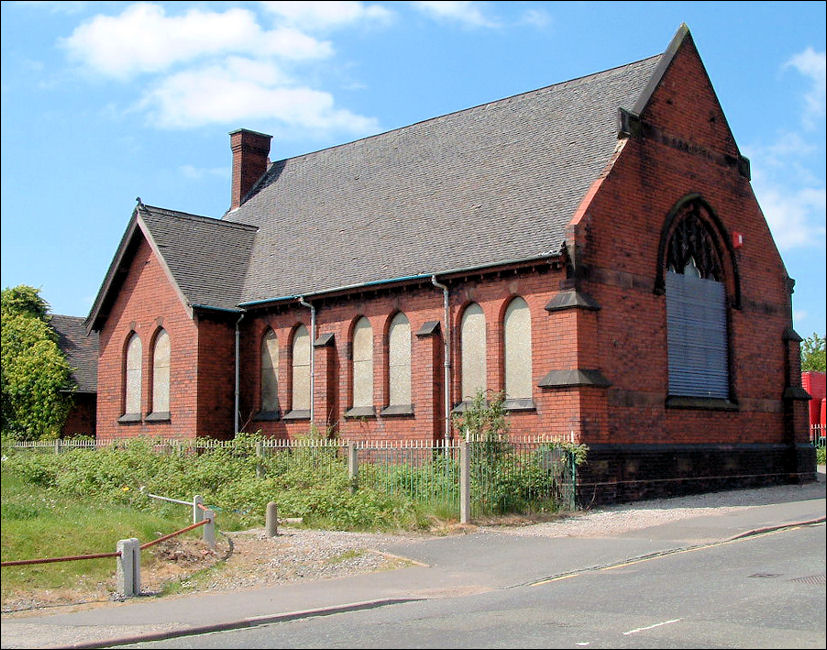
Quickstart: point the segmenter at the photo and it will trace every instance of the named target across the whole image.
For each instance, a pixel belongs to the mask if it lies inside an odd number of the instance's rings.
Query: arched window
[[[141,413],[142,355],[142,344],[140,338],[137,333],[133,333],[126,347],[125,361],[124,404],[124,415],[137,415],[139,418]]]
[[[267,413],[275,413],[279,410],[278,391],[278,359],[279,351],[277,338],[274,331],[268,328],[262,340],[261,349],[261,411]]]
[[[504,316],[504,343],[505,391],[507,399],[531,399],[533,386],[532,379],[532,362],[531,319],[528,305],[523,298],[516,297],[509,303]]]
[[[729,397],[728,346],[726,289],[723,280],[723,264],[715,233],[709,224],[710,217],[704,205],[698,201],[685,203],[675,215],[665,252],[665,280],[668,357],[668,394],[677,397],[725,399]]]
[[[161,329],[155,338],[153,349],[152,405],[152,414],[164,414],[168,416],[170,408],[170,339],[166,331]]]
[[[462,317],[460,330],[461,342],[461,379],[462,401],[469,401],[473,399],[479,390],[486,390],[486,329],[485,318],[482,308],[476,303],[471,303],[465,310]]]
[[[389,330],[388,370],[389,376],[389,406],[403,406],[412,404],[411,393],[411,336],[410,323],[404,314],[400,312],[392,319]]]
[[[363,317],[356,322],[353,334],[353,408],[373,407],[373,335],[372,328],[367,318]]]
[[[309,333],[305,325],[299,325],[294,332],[292,351],[292,411],[309,411],[311,398],[310,391],[310,365],[311,345]]]

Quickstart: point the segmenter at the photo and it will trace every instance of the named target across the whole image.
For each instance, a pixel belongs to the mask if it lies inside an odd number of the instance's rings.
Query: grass
[[[184,507],[163,507],[153,511],[142,511],[127,507],[59,495],[54,491],[27,483],[8,471],[3,471],[0,477],[2,496],[0,539],[1,557],[5,561],[114,552],[118,540],[133,537],[146,542],[190,524],[190,511]],[[2,568],[2,601],[14,593],[48,589],[75,589],[92,590],[104,587],[114,589],[115,558],[107,558]],[[154,560],[153,547],[142,552],[142,564],[150,565]],[[200,535],[200,530],[186,534],[195,537]]]

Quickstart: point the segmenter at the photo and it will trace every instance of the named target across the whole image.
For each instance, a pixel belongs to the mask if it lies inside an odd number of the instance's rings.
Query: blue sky
[[[688,23],[741,151],[751,159],[754,187],[788,271],[797,282],[793,302],[795,327],[802,336],[825,331],[825,2],[602,2],[596,3],[488,2],[3,2],[2,7],[2,257],[2,287],[28,284],[39,288],[55,313],[87,316],[139,195],[146,203],[214,217],[223,216],[230,198],[229,131],[243,127],[274,135],[272,159],[294,156],[662,53],[682,21]]]

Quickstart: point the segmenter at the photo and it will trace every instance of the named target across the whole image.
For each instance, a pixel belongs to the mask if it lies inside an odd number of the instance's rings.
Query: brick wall
[[[70,397],[73,401],[73,405],[68,415],[61,431],[61,437],[69,437],[77,435],[95,436],[96,430],[96,395],[88,393],[75,393]]]

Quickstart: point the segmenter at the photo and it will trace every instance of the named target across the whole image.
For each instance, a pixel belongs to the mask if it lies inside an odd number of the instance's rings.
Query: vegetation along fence
[[[546,437],[516,438],[490,436],[479,439],[444,441],[346,441],[311,437],[293,440],[252,437],[228,441],[208,439],[186,440],[157,440],[152,443],[155,452],[174,455],[202,454],[221,449],[236,455],[256,455],[256,474],[262,477],[304,473],[316,481],[346,478],[352,491],[365,488],[429,505],[433,510],[468,521],[472,518],[513,513],[533,513],[575,508],[576,465],[584,458],[584,448]],[[89,449],[127,445],[127,441],[101,442],[68,440],[18,443],[16,448],[57,454],[70,449]]]

